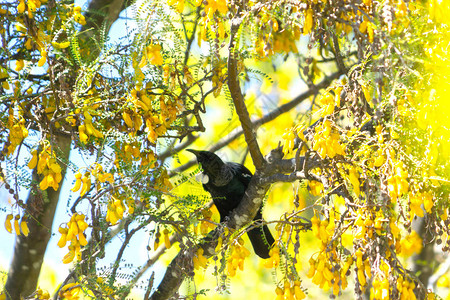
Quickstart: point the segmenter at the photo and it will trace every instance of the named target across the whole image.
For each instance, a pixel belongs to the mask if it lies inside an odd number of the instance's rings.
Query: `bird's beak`
[[[191,149],[186,149],[186,151],[188,151],[192,153],[197,157],[199,151]]]

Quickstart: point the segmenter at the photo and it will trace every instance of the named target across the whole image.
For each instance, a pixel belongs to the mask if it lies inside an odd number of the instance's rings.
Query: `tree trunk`
[[[57,191],[50,187],[46,191],[39,190],[39,183],[42,179],[34,168],[32,176],[33,180],[33,185],[26,202],[27,207],[27,211],[30,215],[27,221],[30,231],[27,237],[23,235],[17,236],[13,259],[10,268],[5,288],[7,299],[15,300],[28,295],[35,291],[48,241],[50,239],[54,215],[59,198],[67,167],[64,163],[68,161],[71,147],[71,140],[70,136],[56,135],[53,141],[52,147],[58,156],[61,168],[61,174],[63,178],[60,183]]]

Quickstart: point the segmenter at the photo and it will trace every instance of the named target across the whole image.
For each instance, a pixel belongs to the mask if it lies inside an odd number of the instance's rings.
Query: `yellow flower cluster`
[[[388,191],[392,201],[395,203],[397,200],[397,198],[408,192],[409,185],[407,180],[408,176],[408,173],[405,166],[403,162],[393,160],[391,163],[391,170],[389,175],[387,179],[387,185]]]
[[[324,187],[322,183],[318,181],[312,180],[310,181],[309,182],[309,187],[310,193],[314,196],[320,196],[322,195],[324,191]]]
[[[430,192],[426,191],[427,192],[409,193],[410,207],[410,220],[413,220],[414,216],[423,217],[424,217],[424,212],[421,206],[423,205],[424,210],[428,213],[431,213],[431,210],[434,204],[433,200],[433,196]]]
[[[276,295],[276,300],[299,300],[307,298],[301,287],[300,289],[301,282],[297,280],[295,281],[291,283],[289,281],[285,281],[284,283],[284,287],[282,288],[278,286],[277,287],[275,291]]]
[[[370,291],[370,300],[390,300],[390,286],[389,281],[390,267],[385,261],[381,261],[378,273],[374,277]]]
[[[329,211],[329,220],[320,220],[315,214],[311,220],[313,233],[321,242],[321,251],[315,260],[312,256],[309,261],[310,268],[307,274],[308,278],[312,278],[312,282],[317,285],[322,289],[327,290],[331,288],[334,295],[338,295],[340,290],[347,288],[347,283],[346,274],[353,262],[352,257],[348,257],[344,263],[340,263],[339,257],[335,247],[331,247],[328,245],[334,233],[335,227],[335,211]],[[333,261],[343,265],[342,268],[337,268],[333,267]]]
[[[142,117],[140,115],[133,111],[125,111],[122,113],[122,117],[125,123],[128,127],[128,128],[132,129],[132,132],[130,132],[130,135],[134,135],[141,127],[143,123],[142,121]]]
[[[198,46],[200,47],[202,41],[208,41],[207,34],[208,29],[215,32],[217,38],[223,39],[225,36],[225,24],[224,26],[225,19],[215,17],[214,15],[218,16],[219,15],[225,16],[228,11],[227,0],[209,0],[205,6],[202,12],[203,18],[199,21],[198,42]],[[196,0],[195,3],[196,6],[200,6],[203,1],[201,0]]]
[[[8,147],[8,153],[6,154],[10,155],[14,152],[17,146],[21,144],[24,139],[28,136],[28,131],[25,126],[25,120],[21,117],[20,120],[14,120],[13,108],[10,108],[9,111],[10,114],[8,120],[8,126],[10,129],[9,136],[9,140],[10,144]]]
[[[201,219],[200,226],[200,232],[202,235],[206,235],[209,231],[214,229],[216,226],[212,221],[213,212],[209,209],[205,209],[201,211],[203,219],[202,221]]]
[[[147,137],[150,142],[155,143],[157,138],[165,133],[169,124],[166,119],[167,116],[172,116],[172,113],[167,112],[167,107],[164,102],[164,100],[160,101],[161,109],[161,113],[158,115],[153,114],[152,109],[152,103],[153,97],[149,97],[145,92],[145,90],[141,90],[138,86],[132,90],[128,96],[127,101],[133,103],[136,110],[135,112],[132,112],[132,116],[127,112],[122,115],[127,126],[136,130],[141,127],[142,122],[142,118],[138,112],[138,108],[143,115],[147,129],[148,133]],[[170,123],[174,121],[173,117]]]
[[[177,117],[177,113],[181,112],[184,110],[184,106],[180,98],[164,100],[166,99],[162,95],[159,100],[160,100],[160,105],[161,117],[160,117],[166,127],[170,126],[176,119]]]
[[[280,251],[279,247],[275,245],[269,251],[269,258],[265,260],[264,265],[267,268],[277,268],[280,262]]]
[[[121,196],[116,197],[111,195],[111,199],[108,204],[107,208],[106,221],[111,223],[111,225],[116,225],[119,220],[123,219],[126,208],[124,205],[124,201]],[[126,205],[127,203],[128,210],[128,214],[130,215],[134,213],[135,205],[134,200],[130,197],[125,200]]]
[[[282,152],[283,150],[284,155],[286,155],[292,151],[295,145],[295,138],[296,136],[300,138],[301,140],[306,141],[303,133],[306,127],[301,125],[297,125],[292,128],[287,129],[283,135],[282,137],[283,139],[283,147]]]
[[[340,173],[342,177],[349,181],[353,189],[353,192],[357,195],[355,196],[359,197],[361,193],[360,188],[360,184],[359,173],[357,169],[354,165],[346,165],[344,168],[348,170],[348,174],[341,169],[343,169],[341,165],[340,164],[339,169]]]
[[[227,0],[209,0],[211,1],[207,1],[207,5],[205,5],[204,10],[209,20],[213,18],[213,14],[217,11],[222,14],[226,14],[228,11]],[[199,1],[198,1],[198,6],[203,2]]]
[[[80,197],[84,196],[91,188],[91,181],[90,172],[85,172],[83,176],[80,172],[75,173],[75,177],[76,181],[74,186],[71,190],[72,192],[76,192],[81,189],[80,193]]]
[[[307,274],[307,278],[312,278],[312,282],[317,285],[324,290],[328,290],[331,288],[334,295],[338,295],[341,288],[344,289],[347,287],[347,281],[346,274],[350,267],[353,262],[352,258],[350,257],[347,259],[342,268],[339,269],[334,267],[330,262],[335,261],[338,256],[334,248],[331,252],[321,251],[315,260],[312,256],[309,261],[310,268]]]
[[[84,118],[84,123],[79,125],[78,129],[79,131],[79,136],[81,143],[85,143],[89,140],[90,136],[93,136],[97,138],[103,138],[103,133],[94,127],[92,122],[93,122],[91,114],[86,110],[83,112]]]
[[[85,215],[75,213],[71,218],[69,222],[66,227],[60,226],[58,230],[61,234],[61,236],[57,244],[61,249],[65,246],[68,241],[72,244],[68,245],[69,253],[65,255],[63,259],[63,263],[66,264],[72,262],[75,257],[79,260],[81,259],[81,246],[87,246],[87,241],[84,232],[88,227],[88,225],[85,221]]]
[[[105,279],[102,277],[97,277],[96,281],[97,285],[96,283],[97,288],[103,292],[103,295],[114,295],[115,291],[108,283],[109,282],[105,282]],[[107,297],[110,298],[114,298],[112,297]]]
[[[422,239],[418,234],[416,231],[412,231],[411,234],[408,235],[400,240],[400,253],[404,256],[409,257],[413,255],[413,254],[417,254],[421,252],[423,245]]]
[[[321,158],[325,158],[327,156],[331,158],[335,157],[337,155],[346,155],[342,146],[339,142],[340,136],[338,132],[334,129],[332,124],[330,120],[325,120],[322,124],[315,127],[314,143],[313,150],[317,152]]]
[[[170,181],[169,176],[166,169],[163,169],[158,177],[155,181],[155,185],[154,188],[162,192],[169,192],[172,188],[173,190],[173,186]]]
[[[16,30],[19,31],[24,38],[24,48],[30,51],[37,50],[40,52],[40,57],[37,63],[37,67],[43,67],[47,60],[49,47],[50,43],[55,49],[61,49],[66,48],[70,45],[70,41],[60,42],[55,41],[53,37],[46,34],[42,28],[36,28],[30,29],[26,23],[25,23],[23,18],[17,18]],[[22,14],[26,11],[30,19],[34,17],[34,14],[38,8],[40,8],[42,3],[46,3],[48,0],[19,0],[19,3],[17,7],[18,13]],[[82,25],[86,24],[85,18],[81,13],[81,9],[79,6],[67,5],[60,5],[67,9],[66,13],[59,15],[62,21],[65,22],[68,17],[72,17],[74,21]],[[15,71],[21,71],[24,67],[26,62],[22,59],[18,59],[16,62]]]
[[[340,101],[341,103],[340,95],[343,88],[344,81],[339,81],[334,84],[335,87],[328,89],[318,97],[317,102],[320,106],[320,109],[314,113],[314,118],[325,117],[330,115],[334,112],[335,106],[340,107]],[[330,92],[333,90],[334,91],[334,95]]]
[[[39,187],[41,190],[45,190],[49,187],[52,187],[55,191],[59,188],[59,184],[62,179],[61,171],[62,171],[60,166],[57,162],[55,154],[52,150],[50,145],[45,145],[41,152],[38,154],[37,150],[32,151],[32,157],[27,166],[31,169],[37,168],[37,173],[42,174],[43,178],[40,183]]]
[[[322,241],[322,248],[326,248],[326,244],[327,244],[330,238],[334,233],[335,226],[334,217],[334,211],[330,211],[330,216],[329,220],[321,220],[315,215],[311,218],[312,228],[313,233],[318,239]]]
[[[163,64],[163,58],[161,54],[161,49],[162,51],[161,45],[157,44],[149,44],[145,49],[141,60],[138,66],[141,68],[145,67],[149,63],[153,65],[159,66]]]
[[[228,274],[230,277],[234,277],[236,273],[237,268],[239,268],[242,272],[244,268],[244,262],[245,258],[249,256],[250,254],[249,250],[245,248],[244,243],[244,242],[240,237],[238,240],[234,240],[232,244],[231,245],[230,250],[231,254],[227,262],[227,268]]]
[[[41,6],[41,2],[45,3],[48,1],[46,0],[41,0],[43,1],[37,0],[27,0],[25,4],[25,0],[19,0],[19,3],[17,7],[17,11],[21,14],[25,12],[26,9],[29,18],[33,18],[33,13]]]
[[[110,173],[105,172],[103,171],[103,167],[102,165],[98,163],[94,163],[94,166],[91,173],[99,182],[103,183],[108,182],[112,185],[114,182],[114,176]]]
[[[136,86],[135,88],[131,90],[129,95],[128,96],[127,101],[133,103],[135,107],[141,109],[143,113],[147,113],[151,112],[152,108],[152,100],[155,98],[146,94],[145,90],[141,90],[140,87]]]
[[[77,6],[75,6],[74,5],[72,14],[75,22],[79,23],[81,25],[86,25],[86,21],[84,16],[81,13],[81,7]]]
[[[11,215],[13,214],[8,214],[5,221],[4,225],[6,230],[10,233],[12,233],[12,226],[11,221],[14,217],[14,228],[16,235],[20,235],[21,233],[25,236],[28,236],[29,232],[29,229],[27,224],[27,220],[26,216],[23,216],[19,224],[20,215],[18,214],[15,216]]]
[[[76,283],[70,283],[63,286],[60,291],[59,294],[60,297],[69,300],[77,300],[80,298],[82,291],[80,284]]]
[[[364,253],[363,253],[361,248],[360,248],[355,252],[354,256],[356,256],[357,277],[359,283],[361,287],[365,287],[367,283],[367,279],[370,279],[372,275],[371,272],[371,267],[369,259],[364,259],[363,261],[363,257]]]
[[[376,29],[375,24],[370,21],[365,17],[364,17],[362,22],[359,27],[359,31],[363,34],[366,34],[370,43],[373,43],[374,39],[375,27]]]
[[[417,299],[414,293],[415,285],[414,281],[408,279],[407,277],[405,278],[401,275],[399,275],[397,279],[396,284],[397,289],[400,294],[400,300],[415,300]]]
[[[259,13],[257,24],[268,24],[263,29],[259,28],[259,36],[255,39],[254,48],[255,53],[263,60],[277,53],[288,53],[290,52],[297,53],[298,49],[296,43],[299,40],[302,33],[301,28],[298,24],[290,24],[281,30],[279,22],[279,19],[275,18],[271,13],[267,11],[267,8],[263,6]],[[292,7],[292,13],[294,14],[299,12],[297,7]],[[310,8],[307,12],[311,12],[309,21],[311,21],[310,25],[312,26],[312,11]],[[307,34],[304,30],[303,34]]]
[[[389,300],[389,282],[387,278],[375,278],[372,283],[371,294],[370,299],[373,300]]]
[[[353,233],[354,238],[359,239],[373,239],[374,230],[378,235],[384,234],[383,226],[385,217],[380,210],[379,212],[373,213],[368,210],[363,210],[361,207],[356,213],[357,217],[353,227],[354,232]]]
[[[47,290],[43,290],[40,288],[38,288],[33,294],[36,300],[45,300],[50,299],[50,295]]]
[[[203,248],[199,248],[196,254],[194,254],[193,261],[194,269],[199,270],[197,269],[203,268],[204,270],[207,266],[207,258],[203,255],[204,251]]]

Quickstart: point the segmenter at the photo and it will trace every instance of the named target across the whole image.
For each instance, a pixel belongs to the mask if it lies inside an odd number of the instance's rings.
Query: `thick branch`
[[[229,49],[228,66],[228,85],[232,99],[243,130],[244,136],[255,167],[257,170],[262,168],[264,163],[264,159],[257,142],[255,128],[252,123],[247,109],[244,100],[240,87],[237,66],[235,48],[235,37],[240,25],[239,19],[235,18],[233,19],[231,27],[231,33]]]
[[[329,86],[332,81],[340,77],[343,73],[336,72],[327,77],[317,85],[313,86],[290,101],[280,106],[261,118],[258,119],[252,123],[252,126],[255,130],[261,126],[269,122],[274,120],[283,114],[288,112],[313,95],[317,94],[319,90],[323,89]],[[226,146],[233,141],[241,136],[245,132],[241,129],[233,132],[212,147],[207,150],[214,152]],[[195,159],[185,164],[172,171],[172,174],[177,174],[184,171],[196,163]],[[177,147],[176,151],[172,151],[171,154],[182,150],[185,148]]]
[[[305,178],[302,170],[302,166],[295,172],[295,160],[283,160],[279,159],[274,161],[261,170],[257,170],[250,183],[240,204],[230,215],[227,221],[210,233],[200,244],[195,247],[190,247],[189,249],[180,251],[170,264],[167,269],[162,281],[150,299],[157,300],[168,299],[177,291],[186,277],[191,275],[193,270],[192,260],[193,254],[200,248],[204,249],[204,256],[208,258],[214,255],[218,237],[221,236],[225,227],[231,229],[238,230],[250,223],[260,208],[263,200],[270,186],[275,180],[292,181]],[[294,172],[292,175],[273,174],[279,170]]]

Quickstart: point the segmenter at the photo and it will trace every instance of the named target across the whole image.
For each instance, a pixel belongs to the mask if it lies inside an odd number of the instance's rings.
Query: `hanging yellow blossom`
[[[387,188],[393,202],[396,202],[397,198],[405,194],[408,190],[409,184],[407,180],[408,173],[405,169],[405,165],[399,161],[394,161],[392,164],[392,168],[391,173],[387,179]]]
[[[62,298],[69,300],[78,300],[80,295],[81,295],[82,290],[80,285],[77,283],[71,283],[64,285],[59,292],[59,296]]]
[[[37,167],[37,173],[44,175],[38,187],[42,190],[46,190],[48,187],[52,187],[56,191],[59,187],[59,183],[62,179],[61,168],[56,159],[55,153],[51,150],[51,146],[50,145],[44,146],[43,150],[38,154],[37,150],[32,151],[32,158],[28,164],[28,166],[31,170]]]
[[[305,15],[305,19],[303,29],[303,34],[306,35],[310,33],[313,28],[313,10],[310,8],[306,10]]]
[[[228,274],[230,277],[234,277],[236,273],[237,268],[239,268],[242,272],[244,268],[244,262],[245,258],[249,256],[250,254],[249,250],[245,248],[243,239],[237,239],[239,240],[233,242],[231,246],[231,255],[227,262],[227,268]]]
[[[14,216],[12,214],[8,214],[6,217],[6,219],[4,225],[6,230],[10,233],[12,233],[12,229],[11,220],[12,220]]]
[[[149,63],[153,65],[159,66],[163,64],[163,58],[161,54],[161,45],[157,44],[150,44],[145,48],[144,53],[141,60],[139,64],[139,68],[143,68],[144,67]]]
[[[88,224],[85,221],[85,215],[76,213],[74,213],[69,222],[64,227],[60,226],[58,230],[61,234],[61,236],[57,244],[61,249],[65,246],[68,241],[70,244],[68,247],[69,253],[65,255],[63,259],[63,263],[66,264],[72,262],[75,257],[79,260],[81,259],[81,247],[87,245],[87,241],[84,232],[88,228]]]

